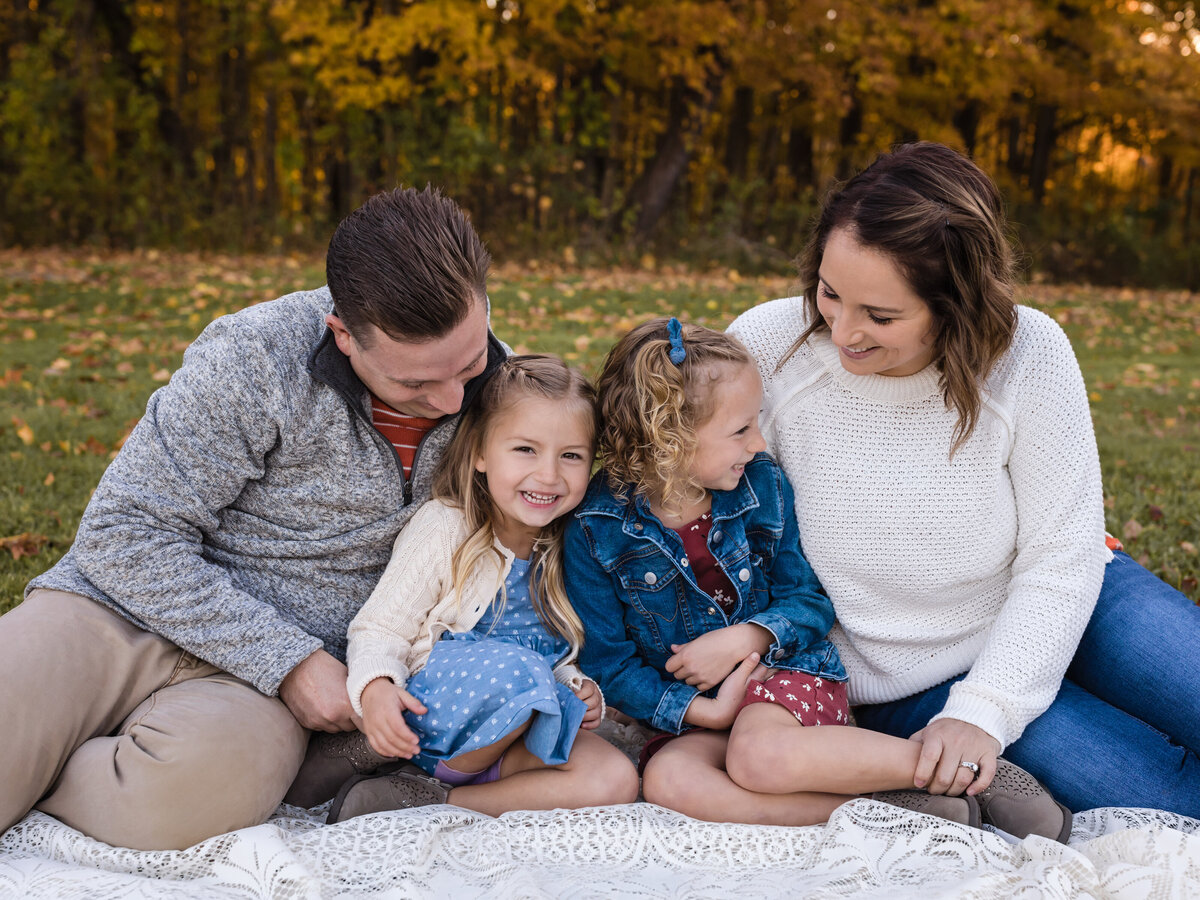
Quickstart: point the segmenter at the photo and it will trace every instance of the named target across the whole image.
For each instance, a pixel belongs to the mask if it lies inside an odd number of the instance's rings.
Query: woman
[[[745,313],[730,328],[755,354],[766,386],[762,424],[770,448],[793,482],[803,549],[833,600],[838,621],[832,634],[848,670],[858,724],[923,742],[914,782],[934,793],[980,793],[991,782],[1000,753],[1040,779],[1057,798],[1076,811],[1097,806],[1155,807],[1200,818],[1200,608],[1105,542],[1100,471],[1084,383],[1068,340],[1052,318],[1014,303],[1015,281],[1001,198],[993,182],[967,158],[941,145],[918,142],[884,155],[828,198],[800,263],[804,296],[770,302]]]

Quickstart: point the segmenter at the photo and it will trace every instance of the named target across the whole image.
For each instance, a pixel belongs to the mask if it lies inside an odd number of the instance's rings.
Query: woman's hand
[[[580,688],[574,691],[575,695],[586,704],[587,708],[580,727],[587,730],[595,729],[601,723],[601,693],[595,682],[589,679],[584,679]]]
[[[368,683],[362,694],[363,722],[362,730],[374,750],[384,756],[411,759],[419,750],[418,740],[403,718],[404,711],[408,710],[418,715],[424,715],[428,709],[405,690],[397,686],[389,678],[379,677]]]
[[[987,788],[995,774],[1000,745],[996,739],[979,727],[958,719],[944,718],[931,723],[910,738],[923,744],[914,777],[914,785],[933,794],[961,795],[964,791],[973,797]],[[961,765],[964,761],[975,763],[979,768],[978,776],[969,768]]]
[[[706,633],[687,643],[670,645],[673,653],[664,664],[667,672],[703,692],[722,682],[750,653],[766,654],[774,637],[765,628],[751,623],[742,623]]]

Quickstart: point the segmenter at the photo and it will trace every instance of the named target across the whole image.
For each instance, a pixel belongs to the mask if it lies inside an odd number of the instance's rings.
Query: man
[[[457,425],[457,414],[503,357],[505,348],[489,333],[485,282],[491,259],[461,210],[429,188],[377,194],[340,224],[328,248],[326,288],[289,295],[214,321],[185,353],[183,365],[149,401],[147,411],[95,490],[70,550],[54,568],[30,582],[23,603],[0,619],[0,832],[35,807],[104,842],[141,849],[180,849],[221,832],[260,823],[277,807],[303,759],[310,730],[345,731],[357,727],[344,684],[346,627],[382,573],[399,530],[429,494],[434,466]]]

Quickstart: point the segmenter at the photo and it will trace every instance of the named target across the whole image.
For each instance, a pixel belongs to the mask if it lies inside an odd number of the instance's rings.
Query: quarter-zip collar
[[[370,426],[391,451],[402,484],[406,503],[411,501],[411,488],[403,470],[403,465],[395,449],[374,426],[369,410],[369,391],[354,371],[347,356],[337,347],[332,330],[326,327],[320,339],[309,354],[306,367],[312,378],[336,391],[360,419]],[[487,360],[484,372],[468,381],[464,387],[462,410],[473,403],[485,384],[508,354],[505,347],[489,329],[487,339]],[[443,417],[422,439],[416,450],[413,463],[414,471],[425,441],[435,432],[456,423],[462,413],[461,412]]]

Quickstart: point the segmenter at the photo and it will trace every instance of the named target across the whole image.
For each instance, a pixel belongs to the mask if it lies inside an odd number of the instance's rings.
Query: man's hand
[[[319,649],[299,663],[284,679],[279,686],[279,696],[301,725],[312,730],[330,732],[357,730],[361,722],[351,706],[347,690],[347,667],[322,649]]]
[[[586,678],[579,689],[574,692],[577,697],[587,705],[587,711],[584,716],[580,727],[587,730],[595,729],[601,723],[601,693],[595,682]]]
[[[418,715],[425,715],[428,710],[420,701],[385,677],[380,677],[369,682],[362,694],[363,721],[362,730],[374,750],[381,755],[410,759],[419,751],[419,744],[416,736],[404,720],[404,711],[410,710]]]
[[[773,638],[768,630],[752,623],[742,623],[706,633],[687,643],[670,645],[674,654],[665,662],[665,668],[670,674],[703,692],[720,683],[752,652],[764,655],[770,647]]]
[[[933,794],[959,795],[965,792],[972,796],[986,789],[994,776],[1000,745],[996,739],[976,726],[958,719],[947,718],[935,720],[910,738],[923,744],[913,783]],[[970,769],[961,765],[963,761],[975,763],[979,768],[978,776]]]

